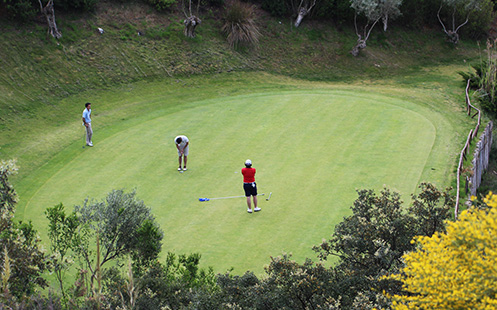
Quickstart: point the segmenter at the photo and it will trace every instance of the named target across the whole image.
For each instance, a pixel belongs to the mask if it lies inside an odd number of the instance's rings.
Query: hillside
[[[157,13],[150,7],[140,4],[119,4],[110,1],[100,3],[95,12],[82,14],[57,14],[57,23],[64,36],[59,42],[47,37],[45,24],[42,18],[33,24],[15,26],[5,21],[0,22],[0,130],[0,158],[5,158],[28,146],[20,142],[33,140],[40,128],[52,128],[67,121],[65,115],[70,111],[80,111],[81,101],[73,107],[62,106],[61,99],[84,91],[103,90],[141,80],[172,79],[180,84],[187,76],[221,74],[245,71],[261,71],[300,79],[357,83],[375,83],[409,85],[435,89],[444,88],[449,101],[457,106],[463,102],[457,70],[469,70],[469,62],[478,58],[479,52],[476,43],[462,41],[457,48],[444,41],[443,33],[438,29],[426,29],[420,32],[404,30],[394,23],[385,34],[379,28],[374,31],[367,48],[356,59],[349,53],[356,39],[353,29],[345,27],[339,31],[331,22],[305,20],[297,30],[289,19],[281,20],[269,17],[261,11],[257,20],[262,34],[259,46],[231,49],[220,31],[222,11],[210,9],[201,12],[202,23],[197,29],[197,38],[189,39],[183,35],[182,12]],[[35,165],[22,168],[21,176],[28,173],[46,160],[50,152],[41,150],[30,161]],[[64,147],[54,140],[37,141],[52,149]],[[97,31],[99,27],[105,30],[102,35]]]

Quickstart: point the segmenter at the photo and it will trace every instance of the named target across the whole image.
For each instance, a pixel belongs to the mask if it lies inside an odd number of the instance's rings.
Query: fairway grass
[[[454,126],[454,112],[435,111],[413,94],[385,95],[387,88],[375,87],[351,87],[345,85],[291,81],[288,85],[280,81],[274,84],[238,85],[214,93],[208,84],[195,87],[178,87],[174,96],[169,88],[157,83],[140,84],[140,89],[109,95],[98,94],[87,99],[93,103],[94,148],[83,148],[83,131],[74,121],[64,126],[73,128],[73,136],[67,146],[53,154],[50,160],[16,182],[20,200],[16,216],[23,220],[31,220],[42,235],[46,234],[47,222],[43,213],[45,209],[61,202],[70,210],[75,205],[81,205],[86,198],[102,200],[111,189],[136,190],[139,197],[151,208],[164,233],[162,258],[168,251],[179,254],[200,253],[202,266],[212,266],[215,272],[223,272],[234,267],[234,273],[241,274],[248,270],[261,274],[270,257],[288,253],[301,262],[307,257],[315,257],[310,248],[331,235],[334,226],[349,214],[358,189],[381,189],[386,186],[400,193],[407,202],[421,181],[430,181],[441,187],[450,185],[461,138]],[[199,202],[200,197],[219,197],[243,195],[241,169],[246,158],[253,160],[259,192],[267,195],[258,198],[262,212],[247,214],[245,198],[237,198]],[[177,172],[177,155],[173,140],[179,134],[186,134],[191,140],[188,172]],[[269,201],[265,199],[271,191],[273,195]]]

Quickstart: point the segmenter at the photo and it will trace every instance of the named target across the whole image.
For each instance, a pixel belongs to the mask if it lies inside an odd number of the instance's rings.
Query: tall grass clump
[[[496,91],[497,83],[497,52],[496,41],[493,42],[487,41],[487,57],[486,61],[482,62],[481,78],[480,83],[480,101],[483,109],[487,110],[491,114],[495,117],[497,116],[497,89]]]
[[[224,22],[222,28],[223,33],[227,36],[227,40],[231,47],[234,47],[240,44],[250,44],[254,45],[258,44],[260,34],[259,29],[255,21],[255,13],[254,6],[249,4],[234,0],[227,6],[224,18]]]
[[[478,95],[478,99],[483,110],[488,113],[493,117],[497,117],[497,44],[497,40],[493,42],[487,40],[486,51],[486,55],[481,57],[480,63],[473,65],[474,72],[459,72],[466,82],[470,78],[470,88],[476,90]]]

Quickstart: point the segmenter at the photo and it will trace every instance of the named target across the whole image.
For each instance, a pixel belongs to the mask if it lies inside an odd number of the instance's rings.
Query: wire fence
[[[492,134],[493,124],[490,120],[474,150],[470,177],[466,177],[465,190],[466,194],[476,195],[476,191],[480,185],[482,176],[488,167],[492,140]],[[463,172],[463,164],[467,157],[471,143],[476,138],[480,128],[482,112],[471,104],[469,96],[469,90],[470,80],[468,79],[467,85],[465,93],[466,98],[467,114],[473,118],[478,115],[478,120],[475,129],[471,129],[468,135],[465,145],[460,154],[459,162],[457,172],[457,181],[455,213],[455,218],[458,219],[460,199],[461,176]],[[473,115],[471,115],[474,109],[477,112]]]

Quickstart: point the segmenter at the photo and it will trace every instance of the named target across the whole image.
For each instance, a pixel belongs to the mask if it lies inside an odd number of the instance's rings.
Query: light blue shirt
[[[82,116],[84,119],[86,123],[91,123],[91,117],[90,119],[91,113],[91,108],[89,111],[86,107],[83,112]]]

